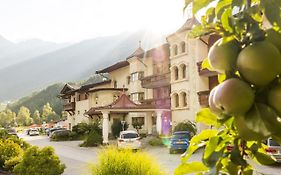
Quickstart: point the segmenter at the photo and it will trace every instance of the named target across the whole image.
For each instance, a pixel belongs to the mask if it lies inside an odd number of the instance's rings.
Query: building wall
[[[170,63],[171,79],[171,83],[172,119],[172,123],[174,127],[176,124],[185,120],[189,120],[194,121],[196,113],[200,108],[197,92],[204,90],[208,90],[208,77],[200,77],[198,73],[197,62],[201,61],[207,57],[208,49],[207,45],[198,39],[190,39],[186,37],[188,30],[168,36],[167,40],[170,45]],[[186,68],[185,77],[184,79],[183,77],[184,72],[182,70],[184,64]],[[182,48],[183,42],[185,43],[184,52],[182,52]],[[184,106],[183,98],[186,97],[186,105]],[[176,75],[177,74],[178,80],[175,79]],[[181,95],[185,92],[185,96]],[[178,73],[176,73],[176,68]],[[176,51],[176,47],[177,49],[177,54]]]
[[[117,88],[123,88],[123,87],[127,88],[128,86],[128,76],[130,75],[129,70],[130,69],[129,66],[127,66],[122,68],[121,68],[113,71],[109,73],[109,77],[111,80],[111,87],[114,87],[114,81],[118,82],[117,83]]]

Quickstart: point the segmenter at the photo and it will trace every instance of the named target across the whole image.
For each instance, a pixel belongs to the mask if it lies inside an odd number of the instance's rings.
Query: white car
[[[120,136],[119,136],[117,145],[119,149],[133,149],[135,150],[140,149],[141,145],[140,138],[139,134],[136,131],[130,130],[126,131],[122,131],[120,132]]]
[[[40,130],[33,128],[29,130],[29,135],[32,136],[39,135],[39,131]]]
[[[267,146],[266,150],[267,154],[271,156],[276,162],[281,163],[281,148],[280,144],[279,144],[275,141],[271,139],[273,138],[269,138],[267,141]]]

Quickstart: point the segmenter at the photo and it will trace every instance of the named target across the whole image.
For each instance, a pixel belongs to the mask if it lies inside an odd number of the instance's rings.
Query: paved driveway
[[[66,169],[63,175],[90,175],[90,162],[95,163],[97,160],[97,154],[101,148],[82,148],[77,145],[82,142],[78,141],[56,142],[50,142],[47,136],[29,136],[23,135],[21,137],[33,145],[42,146],[51,146],[55,148],[56,153],[60,158],[62,162],[66,165]],[[174,170],[180,163],[180,154],[169,154],[167,148],[151,147],[146,147],[143,151],[147,152],[154,157],[165,170],[168,175],[172,175]],[[281,175],[281,165],[273,166],[261,166],[255,164],[254,166],[261,172],[265,174],[272,175]],[[200,161],[202,153],[203,152],[199,151],[191,157],[190,161]]]

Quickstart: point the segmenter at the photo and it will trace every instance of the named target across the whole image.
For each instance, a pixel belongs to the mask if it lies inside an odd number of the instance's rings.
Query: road
[[[50,142],[47,136],[36,136],[30,137],[32,136],[21,135],[22,138],[31,144],[41,147],[46,146],[51,146],[55,148],[55,152],[59,157],[62,162],[67,166],[63,175],[90,175],[90,164],[97,163],[98,153],[102,148],[84,148],[77,146],[82,142],[78,141],[56,142]],[[163,167],[165,171],[168,175],[172,175],[174,170],[180,163],[180,154],[169,154],[167,148],[152,147],[148,147],[143,150],[153,156],[157,160],[161,167]],[[281,165],[271,166],[263,166],[254,164],[254,167],[261,173],[269,175],[281,175]],[[203,152],[199,151],[191,157],[189,161],[200,161],[202,153]]]

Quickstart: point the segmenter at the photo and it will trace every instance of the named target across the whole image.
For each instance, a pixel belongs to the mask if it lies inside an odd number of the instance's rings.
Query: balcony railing
[[[198,96],[199,104],[203,107],[208,107],[209,105],[208,100],[210,92],[211,91],[201,91],[197,92]]]
[[[171,101],[170,97],[166,97],[168,98],[154,99],[146,99],[141,101],[142,104],[146,105],[150,105],[155,107],[156,108],[170,108],[171,106]]]
[[[71,103],[67,103],[63,105],[63,110],[66,111],[75,111],[75,102],[69,102]]]
[[[198,62],[197,61],[198,72],[200,76],[213,76],[219,74],[217,72],[213,71],[211,71],[207,69],[206,68],[202,69],[202,61]]]
[[[143,88],[152,88],[150,89],[159,87],[168,86],[170,83],[170,72],[168,73],[157,75],[153,75],[145,77],[141,80],[141,84]]]

